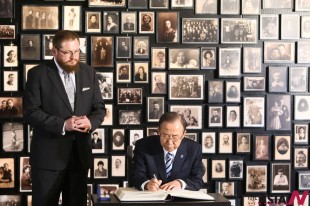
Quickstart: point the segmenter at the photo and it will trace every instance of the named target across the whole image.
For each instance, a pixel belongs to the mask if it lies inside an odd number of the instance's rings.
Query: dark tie
[[[73,111],[74,109],[74,105],[75,93],[75,89],[72,79],[70,75],[64,71],[64,76],[65,88],[70,104]]]
[[[172,166],[173,155],[171,153],[167,153],[166,156],[166,177],[169,178],[171,174]]]

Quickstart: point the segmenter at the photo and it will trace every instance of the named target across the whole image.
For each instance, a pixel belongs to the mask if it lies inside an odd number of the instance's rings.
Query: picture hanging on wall
[[[178,43],[179,41],[179,17],[179,13],[177,12],[157,12],[157,17],[156,38],[158,43]]]
[[[214,0],[195,0],[195,14],[213,14],[217,14],[218,12],[218,1]]]
[[[202,127],[202,106],[200,105],[170,105],[170,111],[172,112],[176,112],[183,116],[187,123],[187,129],[201,129]]]
[[[0,24],[0,39],[15,39],[16,29],[16,25],[12,24]]]
[[[218,153],[223,154],[232,154],[233,149],[232,144],[233,146],[233,133],[231,132],[219,132],[218,135],[219,142],[218,147]]]
[[[82,17],[81,12],[82,14],[82,10],[81,6],[76,6],[72,5],[70,6],[63,6],[63,29],[66,30],[77,31],[81,31],[82,29],[82,20],[81,22]]]
[[[106,33],[119,33],[119,12],[117,11],[104,11],[103,14],[103,32]]]
[[[183,70],[187,70],[191,69],[194,70],[198,70],[200,67],[200,57],[199,59],[200,53],[200,49],[198,48],[169,48],[169,69],[172,70],[177,70],[175,69]]]
[[[113,55],[114,51],[114,38],[111,36],[92,36],[91,39],[91,49],[92,53],[91,66],[94,67],[112,67],[113,65],[114,60]]]
[[[265,98],[263,97],[244,97],[243,106],[243,116],[244,114],[243,122],[243,126],[246,127],[264,127],[265,125]]]

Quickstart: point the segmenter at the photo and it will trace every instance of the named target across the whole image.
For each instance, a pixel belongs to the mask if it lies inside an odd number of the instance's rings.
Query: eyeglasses
[[[184,133],[180,136],[181,135],[173,135],[167,134],[163,133],[165,134],[160,134],[160,137],[164,139],[164,141],[167,141],[171,139],[173,142],[176,142],[182,138]]]
[[[71,51],[63,51],[60,49],[56,47],[55,46],[56,49],[65,55],[69,57],[73,56],[74,55],[82,53],[81,52],[81,50],[80,49],[73,52]]]

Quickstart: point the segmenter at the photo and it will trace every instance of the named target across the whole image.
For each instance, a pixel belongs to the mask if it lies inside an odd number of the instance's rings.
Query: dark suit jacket
[[[156,175],[158,179],[162,180],[162,184],[172,181],[176,179],[182,179],[187,185],[186,190],[198,190],[202,187],[203,183],[202,178],[202,156],[201,147],[198,143],[188,139],[184,138],[181,143],[174,158],[173,166],[172,168],[171,175],[167,180],[166,175],[164,156],[164,152],[162,147],[160,143],[160,137],[157,135],[140,139],[136,142],[134,151],[132,176],[132,181],[131,185],[138,189],[141,189],[141,185],[146,181],[152,179],[154,174]]]
[[[133,31],[134,29],[134,24],[133,23],[129,23],[128,25],[128,23],[124,23],[123,26],[123,30],[128,30]]]
[[[28,72],[28,78],[23,100],[24,116],[26,123],[34,127],[31,147],[30,162],[32,167],[36,167],[53,170],[64,170],[69,160],[73,143],[76,143],[82,165],[85,169],[90,168],[92,163],[91,144],[91,133],[67,132],[62,136],[63,127],[65,120],[69,118],[73,115],[79,116],[86,115],[91,123],[92,131],[101,125],[105,114],[105,107],[100,92],[96,72],[92,68],[85,64],[81,63],[79,70],[75,75],[76,84],[75,111],[72,111],[65,89],[57,68],[53,59],[47,63],[36,67],[32,69]]]

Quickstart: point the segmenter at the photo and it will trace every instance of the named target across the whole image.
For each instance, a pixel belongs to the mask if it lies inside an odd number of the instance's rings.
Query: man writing
[[[135,147],[133,161],[134,161],[132,173],[132,183],[135,188],[142,190],[156,191],[160,189],[167,190],[177,189],[198,190],[202,187],[203,183],[202,176],[202,158],[201,145],[184,137],[186,130],[186,122],[182,116],[175,112],[167,112],[162,115],[159,121],[158,135],[147,137],[137,141]]]

